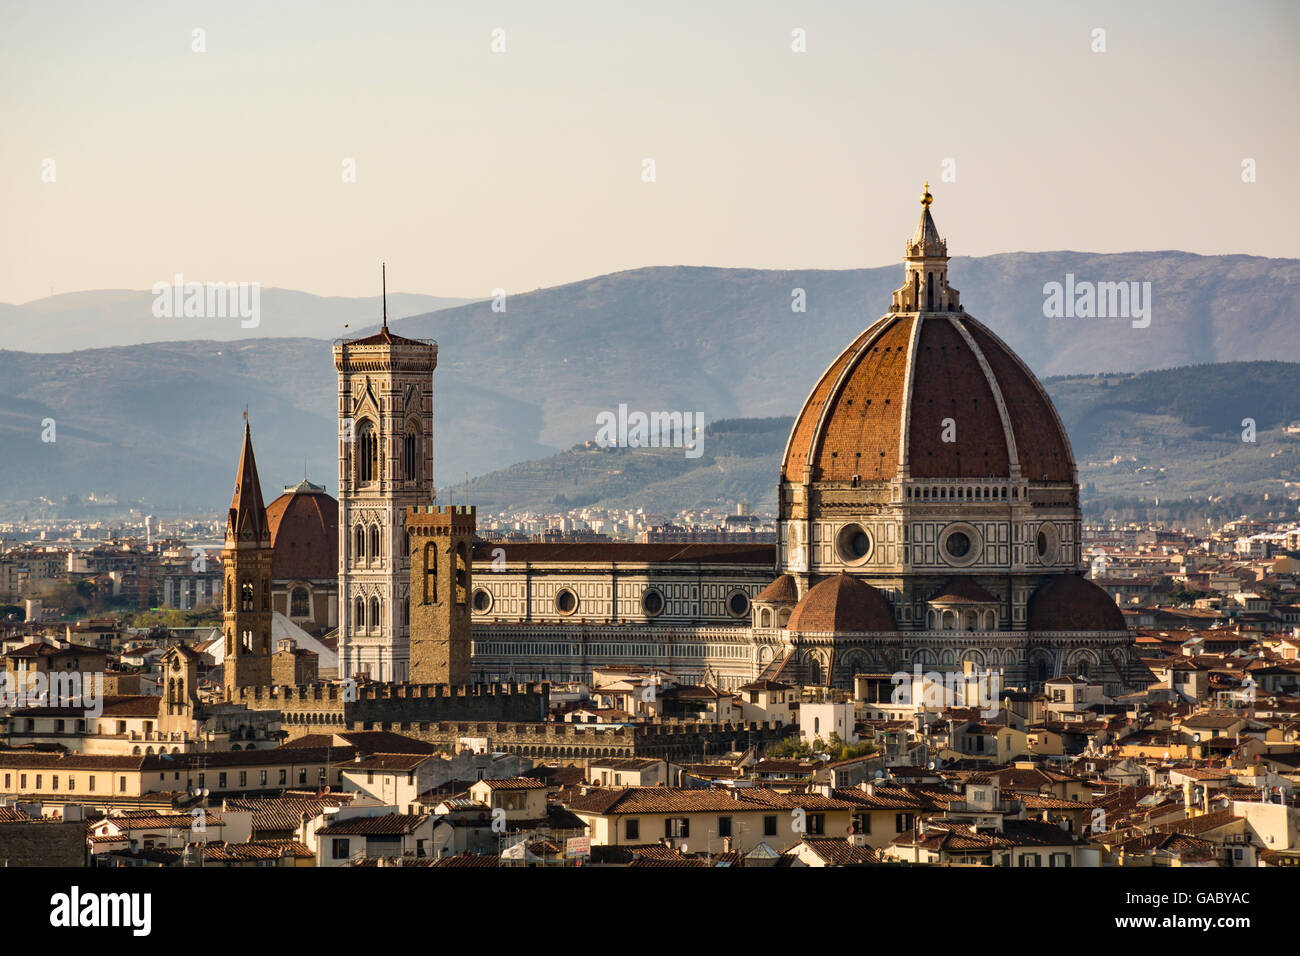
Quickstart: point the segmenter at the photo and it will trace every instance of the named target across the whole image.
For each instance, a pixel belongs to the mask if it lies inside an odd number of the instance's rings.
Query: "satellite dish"
[[[877,770],[875,772],[874,776],[877,780],[883,778],[884,774],[883,770]]]
[[[936,762],[932,760],[928,764],[928,769],[933,770],[936,768]]]
[[[1201,739],[1201,736],[1198,732],[1193,735],[1193,741],[1199,743]]]

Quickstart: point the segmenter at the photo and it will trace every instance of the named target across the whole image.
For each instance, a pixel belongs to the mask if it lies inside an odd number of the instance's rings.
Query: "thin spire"
[[[382,298],[383,302],[383,329],[387,330],[386,286],[386,263],[381,263]]]
[[[269,542],[269,528],[252,445],[250,428],[246,419],[244,440],[237,477],[228,518],[227,539],[233,542],[244,536],[244,532],[250,532],[247,536],[259,541],[265,540]]]

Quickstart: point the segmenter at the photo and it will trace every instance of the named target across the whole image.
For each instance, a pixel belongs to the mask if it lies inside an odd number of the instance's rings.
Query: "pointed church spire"
[[[907,247],[907,257],[932,256],[946,256],[946,244],[939,234],[930,211],[933,199],[926,181],[920,202],[923,207],[923,212],[915,232]]]
[[[269,544],[269,527],[251,440],[251,432],[245,411],[245,432],[238,473],[229,513],[226,536],[229,543],[247,540]]]

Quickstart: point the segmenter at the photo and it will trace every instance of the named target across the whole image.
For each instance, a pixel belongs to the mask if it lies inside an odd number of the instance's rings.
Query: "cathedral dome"
[[[893,612],[887,600],[874,588],[858,578],[841,573],[822,581],[810,589],[796,606],[790,617],[787,627],[791,632],[824,633],[844,633],[890,631],[896,630]]]
[[[321,487],[305,480],[289,488],[266,508],[273,549],[272,577],[281,580],[337,579],[338,574],[338,502]]]
[[[813,388],[793,426],[782,464],[783,483],[885,481],[904,476],[916,479],[1023,479],[1033,482],[1075,482],[1074,462],[1067,435],[1044,389],[1033,374],[1005,343],[960,308],[957,291],[948,285],[946,245],[938,235],[927,203],[915,235],[907,245],[905,285],[895,292],[891,312],[866,329],[834,361]]]
[[[1127,625],[1122,613],[1110,596],[1098,585],[1076,574],[1063,574],[1055,577],[1036,591],[1028,603],[1028,630],[1033,631],[1126,631]]]

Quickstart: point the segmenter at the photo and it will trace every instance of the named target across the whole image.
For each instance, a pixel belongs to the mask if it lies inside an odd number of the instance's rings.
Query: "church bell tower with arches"
[[[236,483],[229,512],[222,557],[224,584],[223,606],[224,684],[228,697],[233,697],[239,688],[269,684],[271,679],[272,575],[273,554],[269,522],[264,504],[247,421]]]
[[[333,351],[338,380],[339,545],[339,676],[365,676],[375,681],[408,681],[410,674],[410,599],[409,590],[410,544],[406,529],[406,510],[434,502],[432,374],[437,364],[438,347],[435,342],[395,336],[387,326],[385,274],[382,330],[361,339],[336,341]]]

